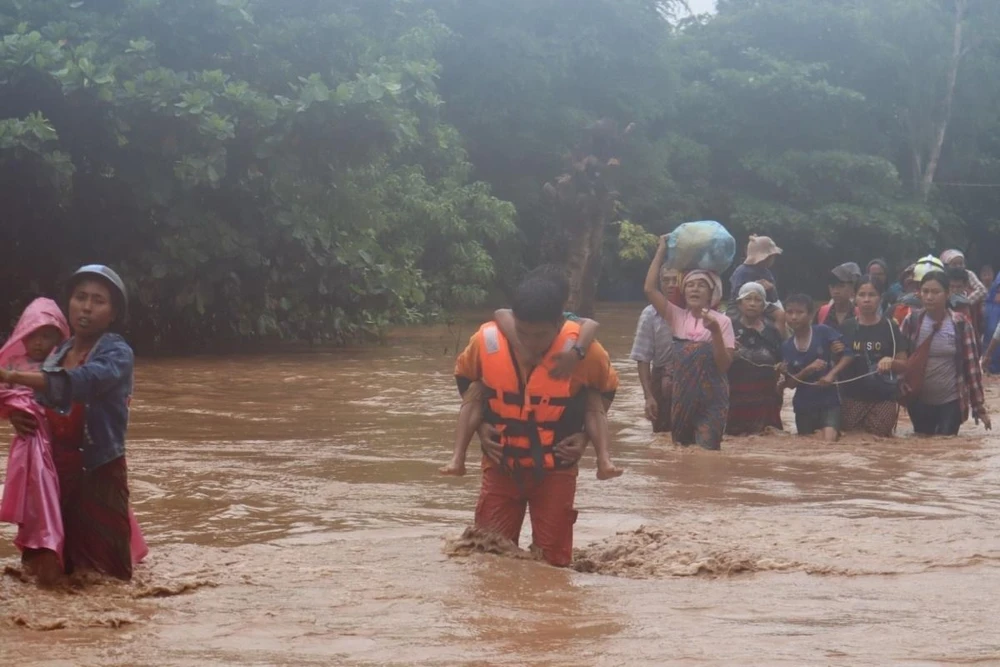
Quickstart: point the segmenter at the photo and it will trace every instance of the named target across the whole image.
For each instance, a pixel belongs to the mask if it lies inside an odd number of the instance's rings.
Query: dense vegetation
[[[0,277],[7,289],[0,316],[8,320],[34,293],[55,293],[66,272],[82,262],[101,261],[120,267],[134,293],[130,335],[142,345],[168,347],[274,339],[342,342],[376,335],[389,322],[412,322],[483,301],[491,289],[509,287],[525,267],[547,259],[578,265],[581,280],[613,294],[636,289],[650,237],[689,219],[718,218],[738,236],[770,232],[790,251],[779,266],[783,284],[811,284],[819,266],[884,254],[895,262],[951,244],[969,248],[973,263],[993,260],[1000,223],[1000,187],[1000,173],[1000,2],[982,0],[720,0],[718,15],[681,19],[679,2],[630,0],[0,0],[0,243],[5,250]]]

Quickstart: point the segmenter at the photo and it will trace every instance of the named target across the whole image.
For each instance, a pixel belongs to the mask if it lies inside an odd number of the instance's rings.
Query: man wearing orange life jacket
[[[516,332],[524,352],[520,356],[494,323],[486,324],[474,335],[456,363],[456,380],[463,395],[474,381],[483,383],[485,395],[484,424],[479,432],[484,451],[482,485],[475,515],[475,526],[501,535],[517,543],[526,510],[531,509],[532,541],[551,565],[568,566],[572,560],[573,527],[577,514],[574,506],[578,461],[588,441],[583,431],[587,409],[594,409],[593,395],[603,398],[604,405],[597,404],[596,409],[607,409],[619,384],[606,351],[595,341],[569,378],[559,380],[549,376],[555,355],[575,346],[579,325],[564,321],[562,296],[557,286],[542,278],[531,278],[519,285],[513,305]],[[598,442],[594,448],[607,450],[608,442]],[[605,440],[606,431],[593,436]]]

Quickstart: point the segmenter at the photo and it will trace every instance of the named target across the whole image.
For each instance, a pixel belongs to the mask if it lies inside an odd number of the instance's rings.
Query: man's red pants
[[[502,535],[517,545],[526,510],[530,510],[533,545],[542,551],[544,558],[549,564],[560,567],[568,566],[572,562],[573,529],[578,513],[574,508],[578,469],[550,471],[539,481],[529,472],[523,473],[520,483],[503,471],[492,467],[483,471],[481,490],[475,514],[475,526]]]

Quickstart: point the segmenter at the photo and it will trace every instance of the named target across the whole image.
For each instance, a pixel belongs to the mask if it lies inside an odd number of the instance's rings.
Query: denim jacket
[[[122,337],[113,333],[106,333],[98,340],[84,363],[76,368],[67,370],[62,367],[63,360],[73,343],[71,338],[52,353],[44,364],[42,370],[46,379],[46,390],[37,394],[39,403],[67,415],[75,402],[84,404],[86,412],[84,434],[84,441],[82,445],[84,471],[90,471],[125,454],[125,439],[129,416],[129,405],[133,387],[134,355],[132,349]]]

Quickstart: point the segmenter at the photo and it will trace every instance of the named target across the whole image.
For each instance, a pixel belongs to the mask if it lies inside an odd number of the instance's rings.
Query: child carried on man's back
[[[464,476],[466,470],[465,464],[468,448],[474,435],[483,422],[485,398],[481,382],[474,383],[465,391],[457,428],[453,456],[449,464],[438,469],[442,475]],[[601,395],[595,392],[588,392],[585,419],[585,432],[595,445],[597,460],[597,478],[603,480],[620,476],[623,471],[615,466],[606,447],[607,437],[593,437],[599,432],[608,433],[607,415]],[[571,313],[566,313],[566,319],[578,322],[580,326],[577,342],[573,349],[560,351],[554,355],[556,362],[555,368],[541,371],[550,373],[555,379],[568,379],[572,374],[577,362],[581,360],[595,339],[599,326],[596,321],[577,317]],[[494,314],[497,325],[501,332],[516,348],[518,344],[513,315],[510,310],[499,310]],[[543,266],[532,271],[531,275],[542,276],[555,282],[565,294],[564,302],[568,300],[569,286],[563,273],[555,267]]]

